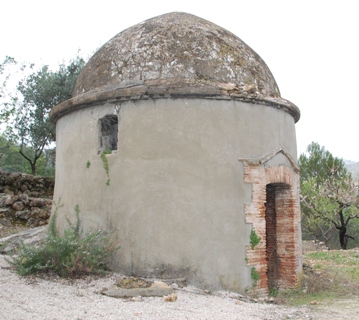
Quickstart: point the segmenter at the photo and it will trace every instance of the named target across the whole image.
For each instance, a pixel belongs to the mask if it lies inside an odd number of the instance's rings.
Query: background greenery
[[[8,57],[0,64],[0,121],[2,134],[0,155],[2,160],[1,167],[9,171],[17,171],[40,175],[54,175],[54,163],[53,159],[56,138],[55,125],[50,121],[49,114],[52,108],[62,102],[72,97],[72,92],[78,75],[86,63],[79,55],[67,63],[62,63],[53,71],[46,65],[38,67],[31,63],[18,63],[14,58]],[[15,150],[26,160],[21,162],[15,154]]]

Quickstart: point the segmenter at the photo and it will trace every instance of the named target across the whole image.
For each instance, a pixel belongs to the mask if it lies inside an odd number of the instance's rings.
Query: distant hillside
[[[345,166],[349,171],[352,175],[353,179],[358,181],[359,179],[359,162],[349,161],[351,160],[344,160],[345,164]]]

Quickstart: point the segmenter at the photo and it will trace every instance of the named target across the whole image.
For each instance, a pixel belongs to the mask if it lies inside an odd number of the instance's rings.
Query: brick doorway
[[[266,200],[265,209],[266,231],[266,253],[267,269],[268,289],[278,289],[281,281],[280,276],[283,271],[280,267],[281,261],[281,252],[283,252],[283,248],[281,248],[281,242],[283,245],[283,236],[285,239],[285,231],[286,227],[284,223],[288,207],[288,203],[290,200],[290,186],[282,183],[272,183],[266,185]],[[278,238],[282,236],[282,239]],[[282,259],[284,259],[283,255]]]

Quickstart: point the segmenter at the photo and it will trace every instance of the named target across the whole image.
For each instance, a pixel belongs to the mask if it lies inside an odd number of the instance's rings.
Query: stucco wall
[[[109,104],[77,110],[60,118],[57,123],[57,144],[55,200],[60,198],[64,206],[59,213],[59,224],[61,228],[67,227],[65,216],[72,217],[74,204],[79,203],[81,212],[80,217],[85,229],[94,228],[116,229],[121,247],[115,267],[124,272],[141,276],[187,277],[191,283],[213,289],[227,289],[242,292],[245,287],[253,285],[249,268],[246,264],[246,248],[249,244],[250,224],[246,223],[244,207],[252,201],[251,184],[244,182],[244,170],[241,158],[257,158],[274,150],[280,145],[293,159],[297,158],[294,122],[293,117],[282,110],[271,107],[235,101],[188,99],[162,99],[156,100],[131,101],[116,105]],[[118,149],[108,156],[110,185],[106,185],[107,178],[103,162],[98,154],[99,134],[98,123],[100,118],[115,113],[119,116]]]

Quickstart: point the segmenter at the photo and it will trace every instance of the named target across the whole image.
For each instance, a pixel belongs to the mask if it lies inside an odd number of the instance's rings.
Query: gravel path
[[[100,294],[101,290],[112,285],[119,276],[115,274],[104,278],[97,279],[93,277],[73,281],[61,279],[50,280],[31,277],[20,277],[11,271],[5,257],[0,255],[0,319],[8,320],[33,319],[72,319],[76,320],[93,319],[244,319],[248,320],[319,319],[312,315],[312,311],[305,307],[297,308],[258,303],[246,303],[232,298],[230,293],[222,292],[217,295],[206,295],[191,293],[184,290],[176,290],[178,298],[176,302],[165,302],[162,297],[150,298],[144,298],[138,302],[130,300],[112,298]]]

